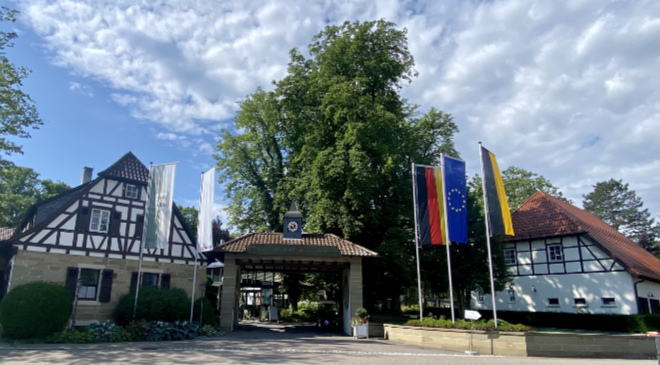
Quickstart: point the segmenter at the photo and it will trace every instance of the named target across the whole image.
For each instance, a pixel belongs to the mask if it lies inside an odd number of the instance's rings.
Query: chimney
[[[81,181],[81,185],[91,181],[92,179],[93,168],[89,167],[84,167]]]

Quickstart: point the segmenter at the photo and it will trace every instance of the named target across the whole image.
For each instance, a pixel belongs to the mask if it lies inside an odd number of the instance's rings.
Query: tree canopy
[[[40,180],[39,175],[31,168],[15,166],[10,165],[3,169],[0,169],[0,226],[7,227],[17,227],[20,223],[30,206],[46,199],[50,198],[70,189],[68,185],[60,181],[54,182],[50,179]]]
[[[22,148],[10,139],[14,138],[30,138],[29,128],[37,128],[43,123],[38,114],[33,101],[30,96],[21,90],[22,80],[29,75],[30,71],[24,67],[15,65],[7,58],[6,49],[13,46],[12,41],[17,38],[17,34],[13,32],[0,31],[0,151],[6,155],[10,155],[14,153],[22,153]],[[16,10],[11,10],[3,6],[0,10],[0,22],[15,22]],[[6,167],[9,163],[0,156],[0,168]]]
[[[583,208],[593,214],[654,254],[660,255],[660,225],[656,223],[647,209],[643,207],[642,199],[636,195],[635,191],[629,189],[629,185],[621,180],[611,180],[595,183],[593,191],[583,196]]]
[[[406,30],[397,29],[393,23],[381,20],[367,22],[347,22],[338,26],[330,26],[313,38],[307,58],[298,49],[291,50],[287,76],[274,83],[274,91],[258,89],[241,102],[235,120],[235,130],[222,130],[216,149],[221,182],[226,182],[230,224],[242,231],[282,231],[282,216],[294,198],[304,218],[304,231],[311,233],[334,233],[380,253],[380,259],[365,262],[365,272],[378,272],[382,275],[365,277],[365,295],[372,303],[378,298],[392,298],[395,305],[403,288],[411,286],[415,279],[414,231],[411,163],[437,165],[442,152],[460,158],[452,140],[458,129],[451,115],[433,108],[424,113],[399,95],[401,88],[415,77],[414,60],[407,47]]]

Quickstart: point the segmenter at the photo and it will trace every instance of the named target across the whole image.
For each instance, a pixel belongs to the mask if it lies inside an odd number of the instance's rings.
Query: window
[[[476,296],[477,294],[477,301],[480,302],[484,302],[484,295],[483,291],[477,291]]]
[[[574,305],[577,306],[586,306],[586,299],[584,298],[574,298]]]
[[[548,306],[559,306],[559,299],[557,298],[548,298]]]
[[[516,298],[515,295],[515,291],[511,288],[509,289],[508,290],[508,297],[509,303],[515,303]]]
[[[559,244],[554,244],[556,245],[552,245],[548,246],[548,250],[549,260],[551,262],[559,262],[563,261],[563,257],[562,246]]]
[[[513,249],[505,249],[504,252],[504,256],[505,264],[510,265],[515,265],[516,263],[516,257],[515,250]]]
[[[78,291],[78,299],[83,300],[91,300],[93,301],[97,299],[97,291],[99,282],[100,270],[90,269],[80,269],[80,285]]]
[[[157,287],[158,285],[159,274],[153,273],[143,273],[142,282],[142,286],[148,286]]]
[[[213,284],[222,284],[223,271],[223,267],[218,267],[214,268],[208,268],[207,271],[207,278],[211,278],[213,280]]]
[[[605,306],[614,306],[616,305],[615,300],[615,298],[610,297],[604,298],[606,297],[602,298],[602,305]]]
[[[137,199],[139,195],[139,191],[137,185],[127,184],[125,188],[125,197],[133,199]]]
[[[92,232],[97,232],[106,233],[108,232],[110,217],[110,211],[106,210],[96,209],[92,209],[92,213],[90,222],[90,226],[89,230]]]

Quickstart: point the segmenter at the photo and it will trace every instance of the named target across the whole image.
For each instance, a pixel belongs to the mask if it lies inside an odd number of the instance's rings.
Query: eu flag
[[[467,196],[465,166],[465,162],[448,156],[443,156],[442,167],[443,167],[445,184],[445,195],[449,240],[450,242],[463,243],[467,243]]]

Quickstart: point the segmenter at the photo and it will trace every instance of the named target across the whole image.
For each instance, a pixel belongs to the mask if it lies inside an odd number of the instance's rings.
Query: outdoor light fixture
[[[532,284],[531,289],[532,287],[532,292],[535,293],[537,292],[537,290],[534,284],[533,286]]]

